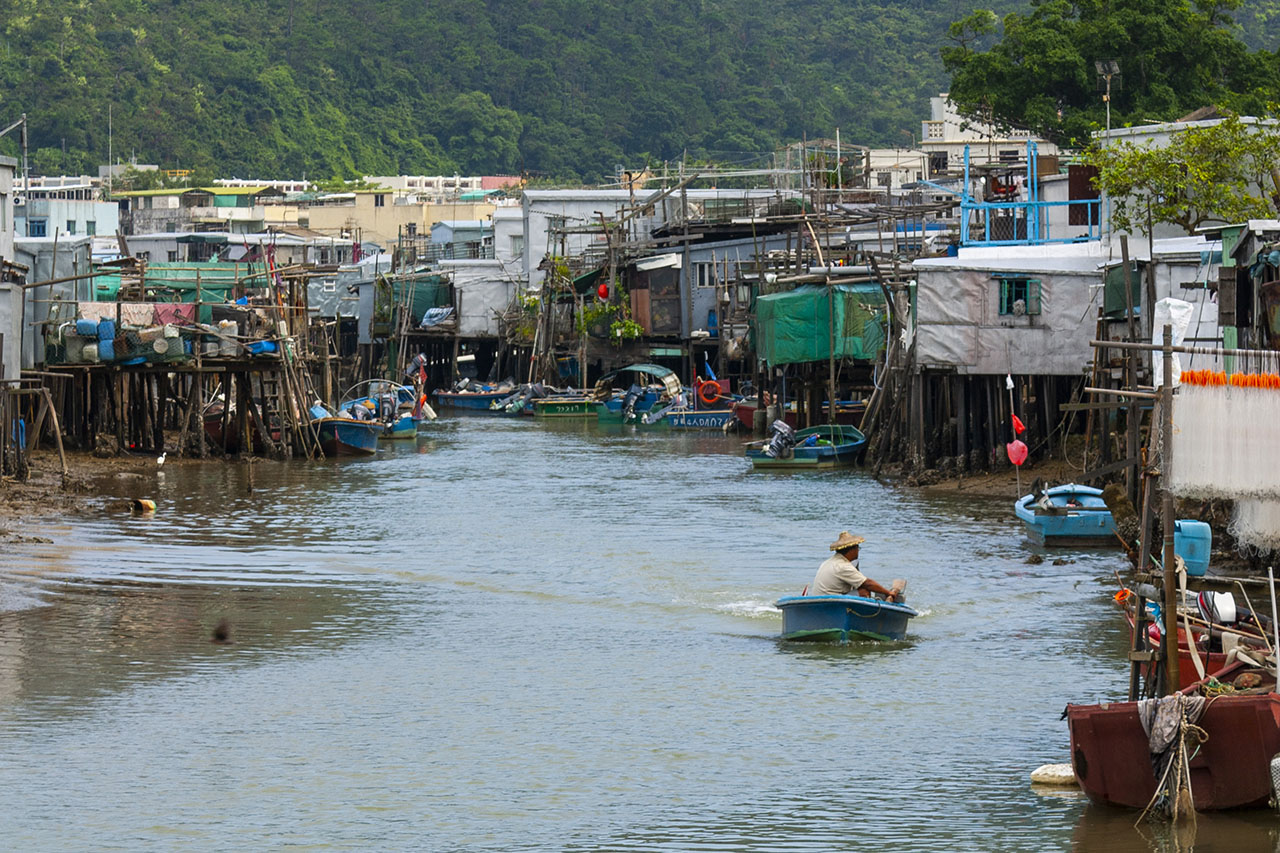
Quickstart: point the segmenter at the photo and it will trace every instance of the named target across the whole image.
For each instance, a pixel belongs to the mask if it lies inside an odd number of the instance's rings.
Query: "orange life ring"
[[[698,393],[699,399],[703,402],[709,405],[715,403],[721,395],[721,388],[717,381],[710,380],[703,383],[699,386]],[[709,395],[708,389],[712,389]]]

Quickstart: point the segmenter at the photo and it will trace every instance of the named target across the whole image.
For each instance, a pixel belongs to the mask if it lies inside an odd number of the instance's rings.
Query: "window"
[[[169,262],[176,262],[178,259],[178,254],[177,250],[169,250],[167,253],[167,258]]]
[[[92,220],[87,220],[85,224],[86,224],[86,234],[89,236],[96,236],[96,221]]]
[[[28,222],[28,237],[43,237],[47,236],[47,219],[30,219]]]
[[[948,156],[946,151],[940,152],[932,152],[929,156],[929,170],[930,174],[936,174],[946,172],[948,167]]]
[[[374,199],[374,207],[384,207],[386,198],[385,194],[375,194]]]
[[[691,266],[691,275],[695,286],[700,287],[714,287],[717,283],[713,264],[709,263],[696,263]]]
[[[322,283],[322,293],[335,293],[337,289],[337,285],[336,280],[327,280]]]
[[[1000,278],[999,283],[999,315],[1007,316],[1039,315],[1041,311],[1041,281],[1023,278]]]
[[[143,261],[149,261],[150,257],[150,251],[140,251],[135,253],[136,258]]]
[[[522,235],[512,235],[510,239],[510,247],[511,255],[517,257],[523,256],[524,250],[524,236]]]
[[[998,160],[1002,163],[1016,163],[1020,161],[1021,152],[1016,149],[1003,149],[998,151]]]
[[[67,220],[66,227],[66,233],[73,236],[76,232],[76,220]]]
[[[406,223],[406,236],[413,237],[417,235],[417,223]]]
[[[892,187],[892,173],[887,171],[881,171],[883,172],[878,172],[876,177],[878,186],[883,187]]]

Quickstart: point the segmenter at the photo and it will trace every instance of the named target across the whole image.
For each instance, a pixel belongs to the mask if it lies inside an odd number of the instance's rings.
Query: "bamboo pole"
[[[1168,480],[1168,467],[1173,425],[1172,414],[1172,325],[1164,325],[1163,366],[1161,450],[1162,485],[1163,545],[1164,625],[1165,684],[1161,695],[1167,695],[1177,691],[1179,683],[1179,667],[1177,647],[1177,610],[1174,536],[1173,497],[1167,486]]]

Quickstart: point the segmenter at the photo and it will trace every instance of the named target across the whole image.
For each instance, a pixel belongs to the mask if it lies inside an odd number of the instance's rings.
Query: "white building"
[[[0,377],[7,381],[19,378],[21,365],[22,310],[23,291],[16,279],[18,270],[7,268],[4,264],[14,262],[14,182],[18,164],[15,158],[0,156],[0,332],[3,336],[3,348],[0,352],[3,362],[3,372]]]
[[[919,148],[929,155],[929,173],[959,172],[963,167],[965,150],[968,146],[971,163],[1001,163],[1014,164],[1026,161],[1027,143],[1033,140],[1040,156],[1052,156],[1061,153],[1054,143],[1035,136],[1028,130],[998,128],[993,125],[966,118],[960,115],[945,93],[931,99],[930,119],[922,122]]]
[[[17,233],[28,237],[81,236],[114,235],[119,227],[119,205],[115,202],[100,200],[99,188],[91,182],[70,183],[60,179],[46,179],[30,186],[23,203],[16,207]]]

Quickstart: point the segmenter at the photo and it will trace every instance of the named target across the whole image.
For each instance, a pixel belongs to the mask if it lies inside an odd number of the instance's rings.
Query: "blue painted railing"
[[[1027,201],[998,202],[976,201],[970,194],[970,172],[969,147],[965,147],[964,164],[964,179],[961,197],[961,246],[1005,246],[1084,242],[1101,239],[1101,212],[1099,199],[1072,200],[1051,202],[1040,200],[1035,141],[1027,141]],[[1088,212],[1085,233],[1055,238],[1050,232],[1048,211],[1053,208],[1071,208],[1072,206],[1085,208]],[[971,233],[974,212],[982,214],[982,232],[979,238]],[[1000,234],[993,238],[992,233],[993,220],[1007,224],[1008,236]]]

